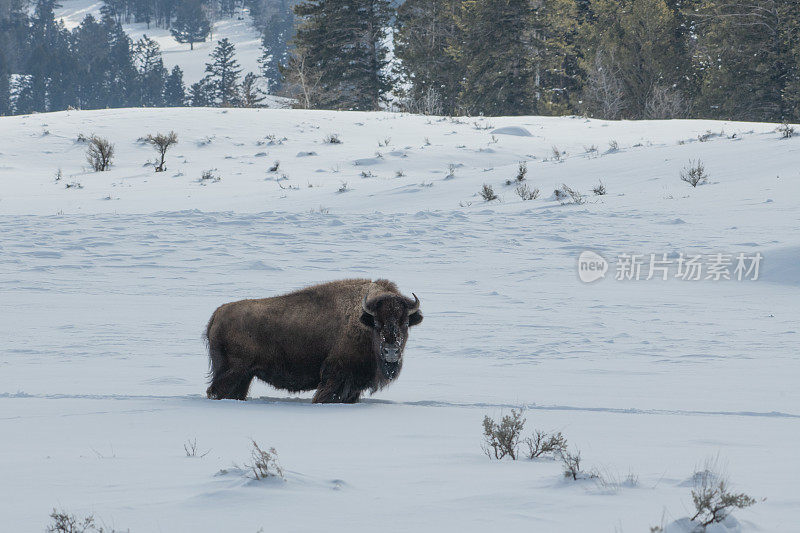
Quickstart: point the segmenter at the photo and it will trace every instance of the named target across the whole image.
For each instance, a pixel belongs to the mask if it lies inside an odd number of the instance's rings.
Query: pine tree
[[[186,94],[183,78],[183,73],[180,67],[176,65],[172,70],[165,83],[164,94],[165,105],[169,107],[181,107],[185,105],[186,101]]]
[[[461,64],[449,53],[449,49],[457,45],[459,34],[457,22],[461,4],[460,0],[407,0],[398,8],[394,38],[395,56],[401,61],[398,73],[410,88],[406,96],[409,101],[408,106],[410,110],[430,114],[452,114],[456,112],[464,71]]]
[[[745,3],[726,0],[706,0],[697,13],[698,31],[698,45],[695,60],[702,79],[699,110],[702,115],[714,118],[759,121],[800,120],[800,95],[800,50],[797,43],[800,30],[800,0],[754,0]]]
[[[300,20],[293,43],[295,51],[283,76],[294,81],[292,90],[297,94],[304,91],[296,86],[298,78],[318,80],[318,89],[312,105],[316,107],[367,110],[379,109],[390,86],[390,80],[384,71],[387,64],[386,31],[393,13],[389,0],[305,0],[295,6],[295,14]],[[307,74],[299,74],[302,68]]]
[[[98,22],[92,15],[87,15],[79,27],[73,31],[75,58],[78,64],[79,74],[78,82],[79,108],[94,109],[110,107],[115,99],[113,79],[113,63],[111,59],[109,45],[110,37],[106,27]]]
[[[136,43],[133,50],[133,56],[138,71],[142,96],[141,105],[151,107],[164,106],[164,95],[167,73],[164,67],[159,45],[153,40],[144,35]]]
[[[53,0],[37,0],[29,37],[28,46],[30,53],[25,70],[27,75],[20,83],[18,90],[17,107],[17,112],[22,113],[51,110],[48,99],[52,71],[57,69],[57,51],[61,42],[60,27],[55,23],[54,9],[60,6]]]
[[[28,50],[27,43],[30,32],[28,10],[28,2],[24,0],[4,0],[0,5],[0,50],[4,56],[7,69],[11,72],[19,73],[24,69],[25,61],[25,54]]]
[[[136,106],[143,105],[142,100],[143,83],[139,76],[134,63],[131,40],[122,28],[121,24],[111,17],[107,17],[103,21],[109,35],[109,72],[108,81],[110,85],[109,90],[110,95],[109,102],[110,107]]]
[[[211,26],[204,10],[202,0],[182,0],[176,11],[176,19],[171,29],[171,33],[176,40],[181,43],[189,43],[192,51],[194,42],[204,42],[211,31]]]
[[[268,92],[275,93],[281,89],[281,77],[280,66],[287,63],[289,55],[289,49],[288,44],[294,34],[294,17],[292,11],[284,4],[282,9],[273,14],[263,26],[261,43],[262,53],[259,59],[259,64],[262,76],[267,84]]]
[[[543,0],[535,4],[532,15],[532,29],[530,45],[532,49],[531,61],[535,70],[534,93],[534,112],[538,114],[555,115],[573,113],[578,110],[583,71],[579,64],[578,34],[579,30],[579,8],[575,0]]]
[[[258,85],[258,77],[252,72],[250,72],[244,77],[241,88],[241,106],[249,108],[261,107],[266,97],[264,92]]]
[[[189,92],[189,99],[193,107],[209,107],[215,105],[214,98],[214,90],[212,85],[206,77],[201,80],[191,85]]]
[[[11,96],[10,73],[10,69],[8,63],[2,50],[0,50],[0,116],[11,114]]]
[[[239,76],[242,70],[235,58],[235,46],[227,39],[220,40],[211,55],[211,62],[206,64],[205,72],[207,81],[211,88],[214,102],[218,105],[225,107],[236,106],[240,103],[239,91],[240,87]]]
[[[588,75],[584,92],[590,114],[604,118],[673,118],[685,115],[688,107],[682,88],[688,77],[690,60],[680,39],[680,20],[664,0],[592,0],[590,7],[591,23],[584,25],[581,38],[586,47],[582,64]]]
[[[154,16],[154,7],[153,2],[140,0],[132,3],[133,11],[136,23],[145,23],[148,29],[150,28],[150,24]]]
[[[533,10],[530,0],[464,0],[458,21],[462,34],[460,41],[453,49],[455,58],[464,65],[465,75],[460,98],[463,108],[470,113],[494,115],[520,115],[533,113],[536,108],[535,91],[537,72],[534,60],[535,51],[531,45],[533,37]]]

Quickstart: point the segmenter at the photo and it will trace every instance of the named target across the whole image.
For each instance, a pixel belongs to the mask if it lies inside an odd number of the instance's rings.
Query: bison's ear
[[[366,326],[371,329],[375,329],[375,321],[373,315],[363,311],[360,317],[360,322]]]
[[[423,316],[419,310],[409,315],[408,319],[409,321],[409,326],[414,326],[422,322],[423,318]]]

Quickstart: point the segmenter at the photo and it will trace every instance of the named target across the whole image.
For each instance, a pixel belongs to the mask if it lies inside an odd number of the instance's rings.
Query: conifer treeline
[[[220,40],[209,62],[204,79],[185,89],[180,68],[165,70],[157,43],[145,37],[133,43],[120,24],[135,21],[167,27],[178,41],[190,44],[207,39],[211,18],[228,15],[246,5],[262,37],[261,73],[271,92],[292,96],[302,108],[373,110],[390,105],[418,113],[475,115],[578,114],[611,119],[694,117],[762,121],[800,121],[800,0],[403,0],[105,0],[100,19],[88,15],[78,27],[68,31],[53,15],[57,0],[35,0],[35,10],[28,9],[29,0],[0,0],[0,115],[77,108],[200,105],[257,105],[264,99],[254,74],[242,77],[232,42]]]
[[[294,8],[299,21],[293,52],[283,69],[288,91],[305,107],[375,110],[395,95],[407,110],[431,113],[505,115],[574,113],[612,119],[696,117],[764,121],[800,121],[800,0],[404,0],[396,10],[388,0],[304,0]],[[390,30],[397,61],[390,73],[386,69]]]
[[[176,66],[170,71],[165,69],[159,45],[146,35],[134,42],[124,31],[113,9],[108,9],[114,2],[105,2],[100,21],[88,14],[79,26],[70,31],[54,17],[55,0],[37,0],[33,14],[29,18],[20,1],[4,11],[0,9],[0,108],[0,115],[62,110],[70,108],[93,109],[114,107],[199,106],[258,106],[265,98],[256,81],[256,76],[250,73],[242,79],[233,44],[226,39],[219,40],[206,65],[206,76],[187,90],[180,67]],[[181,18],[180,11],[174,25],[180,28]],[[189,5],[199,0],[188,0]]]

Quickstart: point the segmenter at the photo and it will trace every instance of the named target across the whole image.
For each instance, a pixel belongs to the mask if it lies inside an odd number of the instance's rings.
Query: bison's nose
[[[392,363],[394,363],[398,361],[400,357],[400,352],[398,348],[394,346],[384,346],[382,350],[382,354],[385,361]]]

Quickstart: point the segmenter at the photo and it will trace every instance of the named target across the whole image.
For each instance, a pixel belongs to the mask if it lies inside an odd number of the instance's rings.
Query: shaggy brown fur
[[[313,286],[277,297],[239,301],[222,305],[213,314],[208,324],[206,334],[209,346],[211,383],[207,391],[209,398],[245,400],[252,379],[256,377],[275,387],[293,392],[317,389],[313,399],[315,403],[356,402],[365,390],[376,391],[396,378],[402,366],[402,355],[409,327],[422,322],[418,299],[404,297],[393,282],[386,280],[348,279]]]

